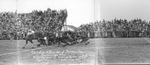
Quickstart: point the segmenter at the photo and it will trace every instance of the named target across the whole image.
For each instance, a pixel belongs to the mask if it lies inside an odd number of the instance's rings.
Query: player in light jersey
[[[35,48],[33,47],[34,45],[32,40],[34,39],[34,33],[36,33],[32,30],[29,30],[27,33],[26,39],[26,43],[24,47],[23,48],[25,48],[25,47],[28,43],[28,41],[32,44],[32,48]]]

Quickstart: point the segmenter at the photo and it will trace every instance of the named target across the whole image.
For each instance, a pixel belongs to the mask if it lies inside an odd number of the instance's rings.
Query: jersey
[[[31,31],[26,34],[29,35],[30,35],[34,33],[34,31]]]
[[[33,37],[34,31],[31,31],[27,33],[27,35],[26,39],[32,39]]]

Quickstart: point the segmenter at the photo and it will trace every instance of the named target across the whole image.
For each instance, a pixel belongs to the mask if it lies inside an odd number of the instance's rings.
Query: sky
[[[43,10],[41,11],[48,9],[46,8],[51,8],[53,11],[53,9],[58,10],[63,9],[67,9],[68,13],[67,22],[68,25],[73,25],[77,27],[81,25],[81,24],[85,24],[88,23],[93,22],[95,21],[94,12],[95,11],[94,8],[94,0],[0,0],[0,12],[13,11],[14,13],[17,8],[17,12],[20,13],[26,13],[30,12],[34,10]]]
[[[119,18],[124,19],[130,20],[136,18],[140,18],[147,21],[150,21],[150,0],[100,0],[100,8],[101,20],[103,19],[107,20],[111,20],[116,18],[121,19]]]

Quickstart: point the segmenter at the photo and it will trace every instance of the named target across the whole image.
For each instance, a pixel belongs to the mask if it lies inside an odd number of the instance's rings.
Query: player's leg
[[[86,45],[88,45],[90,42],[88,38],[84,41],[86,41],[85,44]]]
[[[26,45],[27,45],[29,40],[27,39],[26,38],[26,43],[23,48],[24,49]]]
[[[34,44],[32,40],[33,39],[28,40],[30,41],[32,45],[32,50],[34,48]]]
[[[64,40],[62,37],[57,39],[58,45],[57,46],[63,45],[64,46],[65,45]]]
[[[46,39],[45,42],[46,46],[48,46],[48,39]]]
[[[42,45],[45,45],[43,43],[43,39],[42,38],[38,38],[38,42],[41,43],[36,46],[39,47]]]
[[[42,38],[41,40],[41,44],[44,46],[45,45],[46,47],[46,43],[45,39]]]
[[[47,46],[47,40],[44,40],[43,43],[43,45]]]

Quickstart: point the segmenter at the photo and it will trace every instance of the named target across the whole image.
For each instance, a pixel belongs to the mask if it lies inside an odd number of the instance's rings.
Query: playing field
[[[94,43],[95,41],[90,40],[91,43],[89,45],[85,45],[82,43],[69,46],[63,47],[57,47],[57,45],[47,46],[37,47],[35,46],[39,43],[35,40],[34,41],[35,49],[33,49],[31,48],[31,44],[28,44],[25,49],[22,49],[23,45],[24,47],[25,41],[26,40],[12,40],[14,41],[6,40],[0,40],[0,65],[54,65],[65,64],[63,65],[70,64],[68,65],[72,64],[79,65],[77,64],[84,65],[91,65],[96,64],[98,65],[97,61],[98,57],[97,58],[98,54],[97,55],[95,45]]]
[[[134,65],[138,63],[138,64],[142,65],[143,64],[150,63],[150,39],[148,38],[106,38],[102,40],[105,42],[104,57],[105,59],[104,64],[107,65],[130,65],[134,64]]]
[[[72,64],[77,65],[101,65],[101,63],[105,65],[119,65],[124,64],[122,65],[130,64],[134,64],[138,63],[142,64],[145,63],[149,63],[150,59],[150,39],[148,38],[97,38],[93,39],[90,39],[90,44],[86,45],[85,45],[82,43],[70,46],[62,47],[57,47],[56,45],[48,46],[49,47],[44,46],[40,47],[36,47],[36,45],[39,43],[36,41],[34,41],[35,47],[35,49],[31,49],[31,44],[28,44],[26,48],[24,49],[21,48],[25,45],[25,40],[17,40],[19,41],[13,40],[14,41],[6,40],[0,40],[0,65],[57,65],[61,64],[68,65]]]

